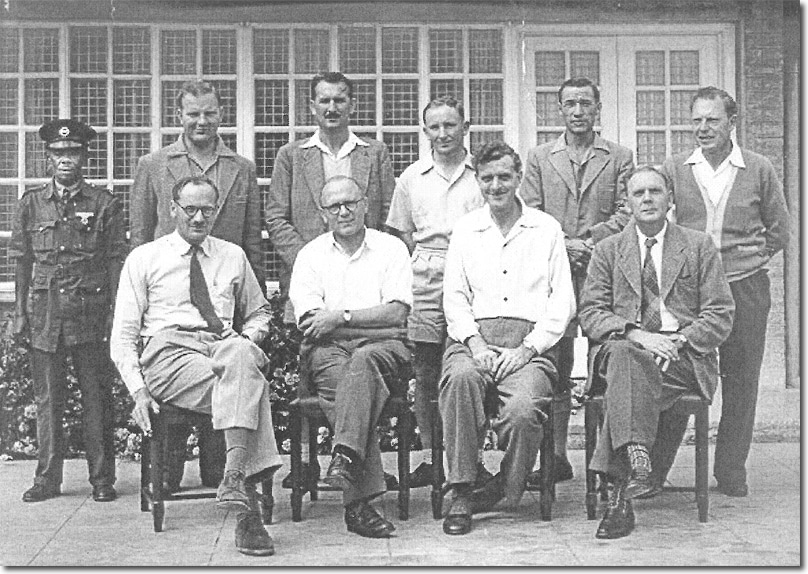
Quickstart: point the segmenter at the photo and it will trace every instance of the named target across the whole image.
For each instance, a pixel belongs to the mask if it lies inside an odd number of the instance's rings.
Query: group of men
[[[728,93],[711,87],[698,90],[691,105],[695,151],[667,159],[664,166],[634,168],[631,152],[595,133],[601,107],[599,88],[585,77],[566,80],[557,93],[565,130],[557,140],[531,149],[523,170],[520,156],[504,142],[487,143],[472,156],[463,145],[469,129],[462,104],[449,95],[430,102],[423,111],[423,129],[432,151],[395,178],[385,144],[353,134],[349,120],[355,104],[352,81],[336,71],[312,79],[310,109],[318,127],[313,137],[288,143],[278,151],[266,204],[261,203],[254,164],[226,147],[217,132],[222,110],[214,88],[205,81],[186,82],[176,99],[182,130],[177,142],[140,159],[131,193],[131,252],[128,256],[120,201],[81,177],[93,129],[72,119],[48,122],[40,131],[53,172],[52,181],[23,195],[15,216],[11,248],[17,258],[15,333],[30,340],[38,411],[39,466],[24,501],[40,501],[60,494],[65,355],[71,355],[82,391],[87,455],[95,501],[115,500],[110,356],[135,401],[133,418],[144,431],[150,431],[150,414],[166,403],[213,415],[201,459],[203,482],[218,486],[218,504],[237,508],[236,547],[245,554],[269,555],[275,548],[260,519],[255,484],[281,466],[272,426],[265,356],[258,345],[268,332],[269,311],[262,263],[261,230],[265,228],[284,265],[279,288],[288,301],[284,318],[301,329],[301,380],[317,396],[334,432],[332,458],[323,480],[342,489],[347,530],[371,538],[389,537],[396,527],[369,502],[387,489],[375,427],[400,373],[411,363],[416,379],[415,410],[426,458],[409,479],[414,487],[445,477],[453,491],[442,525],[448,535],[468,534],[474,513],[517,504],[530,482],[550,408],[554,419],[555,482],[573,478],[566,451],[574,341],[579,325],[591,343],[588,392],[605,394],[605,421],[592,468],[610,476],[613,491],[596,535],[601,538],[625,537],[635,526],[631,499],[659,495],[688,421],[671,408],[685,391],[711,399],[722,374],[723,405],[714,468],[719,490],[730,496],[747,495],[745,464],[751,438],[769,302],[766,264],[787,242],[785,199],[771,162],[731,141],[738,110]],[[495,475],[481,461],[489,419],[504,456]],[[447,474],[428,448],[441,440],[446,447]],[[178,489],[183,459],[165,488]],[[303,468],[319,478],[320,468]]]

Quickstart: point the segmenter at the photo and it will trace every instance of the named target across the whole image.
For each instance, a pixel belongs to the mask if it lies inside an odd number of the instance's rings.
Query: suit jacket
[[[275,160],[269,192],[265,205],[266,227],[274,248],[282,259],[283,267],[280,278],[281,294],[287,296],[292,267],[300,249],[311,240],[328,230],[319,213],[320,194],[325,181],[321,152],[317,147],[301,147],[308,139],[288,143],[280,148]],[[367,193],[368,202],[365,223],[368,228],[381,229],[387,217],[395,184],[389,152],[386,145],[374,139],[362,138],[369,146],[357,145],[351,153],[351,175]]]
[[[265,278],[261,232],[263,220],[261,200],[254,163],[230,150],[220,139],[217,147],[218,161],[219,208],[210,235],[238,245],[244,250],[261,288],[265,291]],[[173,232],[176,226],[170,216],[171,191],[177,180],[192,175],[188,162],[186,146],[181,138],[176,142],[139,159],[131,195],[130,212],[131,227],[130,244],[132,248]]]
[[[693,364],[699,388],[705,398],[711,399],[717,386],[718,376],[717,349],[730,334],[735,306],[728,282],[725,278],[718,253],[711,240],[706,234],[669,223],[666,232],[663,246],[660,296],[667,308],[679,321],[679,332],[687,338],[687,344],[694,352]],[[594,344],[590,350],[590,379],[587,386],[591,385],[592,361],[602,343],[608,339],[624,337],[627,325],[635,325],[641,302],[641,280],[640,251],[635,225],[631,224],[620,233],[604,240],[595,247],[589,267],[578,315],[583,330]]]

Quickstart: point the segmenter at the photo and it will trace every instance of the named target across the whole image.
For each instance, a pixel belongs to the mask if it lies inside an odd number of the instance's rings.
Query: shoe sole
[[[353,486],[353,483],[349,480],[342,476],[327,476],[323,478],[323,482],[327,485],[333,488],[337,488],[344,491]]]
[[[367,538],[378,539],[389,538],[393,531],[388,528],[385,529],[385,532],[378,535],[366,532],[364,533],[359,531],[357,528],[346,525],[348,532],[354,533],[363,537]]]
[[[651,485],[637,485],[635,488],[627,487],[623,496],[628,500],[645,496],[654,490],[654,487]]]
[[[239,548],[237,547],[238,552],[246,555],[255,556],[271,556],[275,554],[274,548],[266,549],[259,549]]]

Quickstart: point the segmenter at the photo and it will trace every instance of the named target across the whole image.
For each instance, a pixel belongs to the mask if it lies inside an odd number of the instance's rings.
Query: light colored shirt
[[[535,323],[534,329],[525,338],[525,342],[540,354],[554,345],[562,336],[575,313],[575,302],[570,270],[561,226],[552,216],[526,206],[518,198],[523,214],[504,238],[493,220],[487,205],[462,217],[454,228],[447,256],[444,279],[444,309],[450,338],[462,342],[480,332],[476,320],[500,317],[524,319]]]
[[[324,176],[326,180],[336,176],[340,176],[351,177],[351,159],[350,155],[357,146],[368,146],[369,144],[361,139],[351,131],[347,140],[335,154],[331,150],[329,147],[322,142],[319,136],[320,130],[318,128],[310,139],[301,145],[301,148],[317,147],[321,151],[321,155],[323,163]]]
[[[746,167],[740,149],[737,145],[733,145],[731,152],[718,167],[714,170],[703,154],[701,148],[697,148],[686,161],[685,163],[693,165],[693,173],[697,183],[705,188],[712,203],[718,205],[723,195],[729,192],[738,170]]]
[[[316,309],[339,310],[351,310],[364,309],[398,301],[412,308],[412,272],[407,248],[400,239],[373,229],[366,229],[364,241],[358,250],[351,255],[345,252],[335,239],[332,232],[325,233],[312,240],[301,249],[293,267],[289,295],[298,322],[307,313]]]
[[[477,183],[471,157],[467,155],[464,161],[448,179],[437,168],[431,156],[417,161],[406,168],[399,178],[395,188],[386,224],[399,231],[412,234],[413,241],[421,247],[444,250],[448,249],[449,239],[454,225],[460,217],[480,207],[485,203]]]
[[[190,274],[191,246],[175,232],[135,248],[126,259],[121,274],[116,301],[111,341],[111,357],[131,394],[144,386],[139,360],[138,348],[141,338],[149,337],[164,329],[206,330],[207,324],[197,308],[190,302]],[[258,343],[269,333],[270,309],[243,250],[235,244],[209,236],[201,243],[198,257],[214,309],[226,328],[232,328],[234,311],[237,307],[245,320],[240,334]]]
[[[654,236],[657,242],[651,249],[651,256],[654,263],[657,279],[657,283],[660,287],[662,283],[662,258],[664,242],[664,237],[668,226],[666,221],[662,229],[658,234]],[[675,316],[669,312],[662,298],[660,298],[661,331],[678,331],[679,327],[679,323]],[[647,238],[637,226],[636,229],[640,250],[640,268],[643,269],[645,262],[647,249],[645,243]],[[641,319],[639,316],[638,321],[639,324]]]

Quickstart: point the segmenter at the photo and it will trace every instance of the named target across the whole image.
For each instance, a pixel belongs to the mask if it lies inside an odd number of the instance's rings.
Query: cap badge
[[[62,137],[66,137],[70,135],[70,130],[67,126],[63,126],[59,129],[58,134]]]

